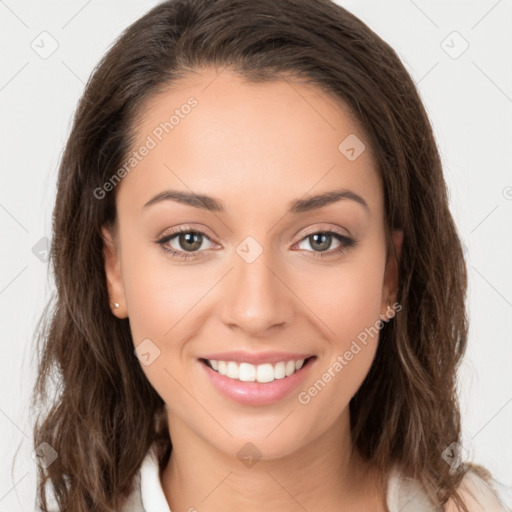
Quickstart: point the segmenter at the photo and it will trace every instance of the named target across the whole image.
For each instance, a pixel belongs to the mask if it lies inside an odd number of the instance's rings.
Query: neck
[[[171,457],[161,476],[163,489],[172,512],[183,510],[213,512],[229,510],[260,511],[263,502],[267,512],[295,512],[301,509],[310,510],[339,511],[341,502],[345,512],[368,510],[378,512],[386,510],[382,490],[382,480],[361,458],[353,448],[349,425],[348,409],[329,429],[313,441],[284,457],[270,460],[261,459],[249,467],[243,464],[238,457],[222,452],[189,429],[178,418],[168,417],[173,446]]]

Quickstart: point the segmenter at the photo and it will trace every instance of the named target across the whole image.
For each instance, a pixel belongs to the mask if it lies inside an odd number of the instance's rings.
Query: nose
[[[249,263],[237,255],[234,256],[234,268],[225,282],[225,288],[222,293],[225,298],[221,309],[222,321],[231,329],[238,329],[251,336],[264,336],[269,331],[290,323],[294,313],[294,295],[287,285],[284,273],[271,257],[270,251],[264,250],[256,260]]]

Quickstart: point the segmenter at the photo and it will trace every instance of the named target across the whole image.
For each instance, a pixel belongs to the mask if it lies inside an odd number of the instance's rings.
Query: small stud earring
[[[118,302],[114,302],[113,305],[114,308],[117,309],[121,306],[120,305]]]

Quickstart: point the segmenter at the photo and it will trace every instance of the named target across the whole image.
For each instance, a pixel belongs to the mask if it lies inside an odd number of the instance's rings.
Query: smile
[[[299,360],[281,361],[275,364],[268,363],[257,365],[245,362],[240,363],[233,361],[204,360],[212,369],[220,374],[229,378],[245,382],[254,382],[265,383],[288,377],[301,369],[305,362],[304,358]]]
[[[272,404],[286,397],[303,382],[318,356],[312,356],[304,359],[291,359],[287,361],[279,361],[275,363],[251,364],[253,363],[208,359],[199,359],[199,362],[209,381],[223,396],[242,404],[257,406]]]

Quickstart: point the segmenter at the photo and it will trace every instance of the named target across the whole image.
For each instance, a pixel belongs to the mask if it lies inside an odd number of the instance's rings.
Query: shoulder
[[[469,470],[464,476],[458,489],[460,495],[469,511],[470,512],[506,512],[511,510],[500,499],[496,490],[493,486],[493,481],[489,474],[487,478],[482,477],[475,471]],[[459,511],[453,500],[449,500],[445,506],[445,512],[459,512]]]
[[[460,512],[454,502],[450,500],[444,507],[442,511],[432,503],[419,481],[405,476],[395,466],[390,473],[387,488],[387,505],[390,512]],[[469,512],[512,512],[500,499],[496,490],[491,484],[495,483],[490,475],[480,476],[477,471],[469,470],[464,476],[459,486],[458,491]]]
[[[133,491],[121,512],[171,512],[162,487],[157,454],[155,445],[152,445],[148,451],[144,459],[134,480],[134,486]]]
[[[122,512],[171,512],[168,504],[161,484],[159,468],[155,445],[152,445],[148,451],[140,466],[139,470],[134,478],[132,493],[128,497],[121,511]]]

